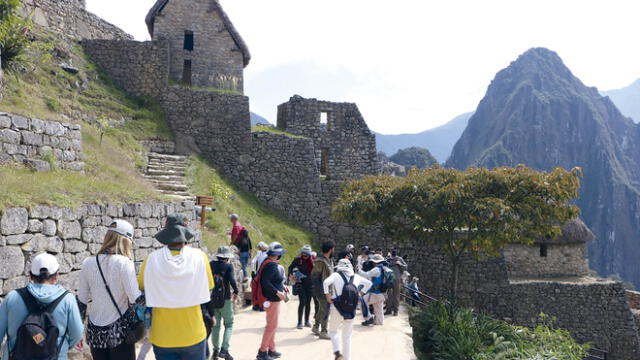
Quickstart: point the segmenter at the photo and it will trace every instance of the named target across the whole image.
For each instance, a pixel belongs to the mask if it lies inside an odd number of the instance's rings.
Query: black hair
[[[326,240],[328,241],[323,242],[321,249],[323,254],[328,252],[335,248],[335,244],[334,241],[330,240]]]
[[[361,252],[366,253],[370,252],[369,251],[369,247],[368,246],[364,246],[361,248]]]
[[[41,270],[40,268],[40,274],[36,276],[36,275],[31,274],[31,278],[33,282],[38,283],[42,283],[49,280],[57,275],[59,273],[50,274],[48,270],[46,268],[42,268]]]
[[[391,255],[394,257],[398,256],[398,253],[396,249],[394,249],[391,251]]]
[[[346,250],[343,250],[339,252],[336,257],[337,260],[348,258],[350,259],[351,258],[351,254],[350,252]]]

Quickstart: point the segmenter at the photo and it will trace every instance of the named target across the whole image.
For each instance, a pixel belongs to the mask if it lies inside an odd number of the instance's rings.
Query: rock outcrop
[[[556,53],[541,47],[526,52],[496,75],[461,138],[455,146],[447,166],[463,169],[472,166],[492,167],[522,164],[541,170],[548,170],[558,166],[570,169],[577,166],[584,170],[580,197],[577,202],[582,211],[581,216],[598,237],[589,246],[590,267],[605,276],[618,273],[624,279],[640,286],[640,265],[637,260],[640,255],[638,240],[640,234],[640,127],[621,114],[609,98],[601,96],[596,89],[585,86],[564,64]]]

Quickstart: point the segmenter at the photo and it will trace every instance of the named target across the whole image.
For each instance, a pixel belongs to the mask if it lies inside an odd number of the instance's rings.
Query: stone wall
[[[66,170],[80,171],[84,168],[80,125],[62,123],[54,121],[45,121],[34,118],[28,118],[16,115],[0,112],[0,163],[14,162],[25,163],[40,171],[50,170],[51,163],[43,160],[50,154],[54,156],[59,167]]]
[[[140,143],[146,151],[164,154],[171,154],[175,153],[175,142],[170,140],[146,139],[148,140],[139,140]]]
[[[32,257],[43,251],[56,255],[60,264],[60,283],[70,290],[76,291],[80,267],[85,258],[96,254],[100,248],[108,225],[116,218],[127,220],[134,226],[135,262],[140,263],[154,249],[162,246],[152,237],[163,227],[165,218],[168,214],[182,213],[190,220],[195,220],[194,202],[190,202],[174,203],[108,205],[85,205],[76,209],[36,206],[29,209],[23,208],[9,208],[4,210],[0,217],[0,295],[4,296],[11,290],[24,286],[29,280],[28,276]],[[194,243],[199,247],[199,239]]]
[[[287,102],[278,106],[278,127],[293,134],[307,137],[313,140],[316,154],[316,162],[319,169],[326,168],[326,176],[333,180],[346,180],[380,173],[380,165],[377,158],[375,137],[368,127],[356,104],[348,103],[335,103],[313,99],[306,99],[296,95]],[[321,113],[325,113],[327,124],[321,124]]]
[[[24,13],[27,14],[33,12],[33,19],[36,24],[47,28],[53,31],[59,32],[69,37],[77,40],[86,39],[112,39],[131,40],[133,37],[122,30],[97,16],[85,10],[85,0],[21,0],[25,6]]]
[[[507,246],[504,250],[504,254],[510,278],[524,278],[557,277],[586,276],[589,272],[587,258],[587,248],[585,243],[571,243],[569,244],[539,244],[535,246],[515,245]],[[540,246],[546,246],[546,256],[542,257],[540,251]]]
[[[203,0],[174,0],[168,2],[159,15],[155,17],[153,40],[166,39],[170,45],[170,75],[172,80],[179,82],[183,80],[184,61],[191,61],[191,84],[197,86],[231,90],[243,93],[243,73],[244,65],[243,54],[231,35],[220,14],[212,9],[211,1]],[[194,40],[193,51],[184,50],[185,31],[192,31]]]
[[[82,46],[94,62],[105,70],[116,84],[131,94],[137,96],[150,96],[158,99],[162,98],[163,92],[167,85],[169,68],[168,59],[168,44],[163,41],[146,42],[111,40],[82,40]]]

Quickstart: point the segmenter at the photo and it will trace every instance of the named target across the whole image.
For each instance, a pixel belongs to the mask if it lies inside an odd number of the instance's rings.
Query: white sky
[[[245,71],[245,92],[251,98],[252,110],[274,122],[277,106],[293,94],[330,100],[356,102],[372,130],[389,134],[423,131],[441,124],[464,112],[475,109],[495,74],[528,48],[542,46],[558,52],[568,66],[585,84],[607,90],[627,86],[640,76],[640,0],[415,0],[220,0],[223,6],[249,46],[253,59]],[[149,39],[143,19],[155,0],[87,0],[89,10],[119,26],[139,39]]]

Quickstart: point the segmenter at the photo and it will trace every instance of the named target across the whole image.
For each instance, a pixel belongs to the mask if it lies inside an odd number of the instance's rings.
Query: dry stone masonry
[[[0,216],[0,296],[5,296],[9,291],[27,285],[31,259],[39,253],[44,251],[54,254],[60,263],[60,283],[72,291],[77,289],[78,272],[84,259],[97,253],[100,248],[107,229],[114,219],[123,219],[129,221],[134,227],[134,246],[135,262],[140,263],[152,250],[162,246],[153,237],[162,227],[167,214],[182,213],[190,220],[195,220],[194,202],[189,201],[176,203],[130,204],[118,205],[84,205],[76,209],[41,206],[35,206],[31,208],[9,208],[4,210]],[[199,247],[199,236],[195,244]]]
[[[81,130],[80,125],[72,124],[66,124],[54,121],[45,121],[34,118],[28,118],[16,115],[0,112],[0,163],[17,162],[26,164],[39,171],[51,170],[52,162],[61,168],[67,170],[80,171],[84,168],[81,138]],[[44,161],[47,159],[56,161]]]

